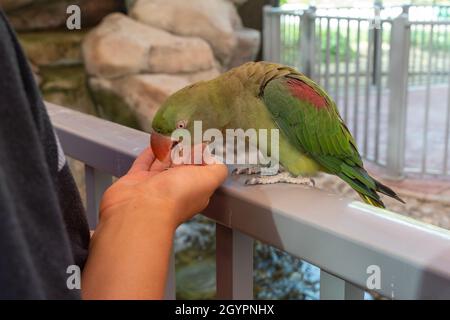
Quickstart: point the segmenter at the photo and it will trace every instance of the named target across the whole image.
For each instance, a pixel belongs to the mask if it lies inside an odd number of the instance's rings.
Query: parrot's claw
[[[246,186],[247,185],[268,184],[283,183],[298,184],[313,187],[315,186],[315,181],[311,178],[303,177],[297,176],[299,177],[294,177],[287,172],[283,172],[277,175],[269,176],[263,176],[253,177],[245,181]]]
[[[261,171],[260,167],[254,166],[252,167],[246,167],[236,168],[232,171],[232,175],[252,175],[261,173]]]

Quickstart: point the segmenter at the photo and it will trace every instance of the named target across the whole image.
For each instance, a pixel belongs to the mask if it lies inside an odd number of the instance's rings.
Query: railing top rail
[[[444,21],[446,20],[410,20],[409,23],[411,25],[450,25],[450,20]]]
[[[314,17],[318,19],[323,19],[338,20],[342,20],[359,21],[366,22],[370,23],[370,19],[366,18],[350,16],[336,16],[324,15],[320,15],[314,14]],[[379,22],[382,23],[392,23],[392,20],[394,19],[380,19]]]
[[[373,19],[373,15],[375,11],[376,6],[368,7],[311,7],[307,8],[277,7],[266,6],[264,10],[267,14],[284,15],[296,15],[300,16],[305,12],[309,10],[315,11],[315,16],[318,18],[345,19],[350,19],[364,21],[369,19]],[[420,9],[450,9],[450,6],[446,5],[406,5],[402,6],[398,5],[398,6],[379,6],[382,22],[389,22],[405,10],[416,11]],[[415,15],[410,17],[410,21],[419,24],[439,24],[444,25],[449,24],[449,17],[437,17],[433,20],[422,20]],[[401,11],[396,12],[396,8]]]
[[[375,208],[316,189],[290,185],[244,186],[242,178],[230,177],[213,197],[204,215],[219,223],[242,232],[312,263],[337,276],[364,288],[369,275],[368,268],[374,266],[380,270],[381,286],[377,291],[386,296],[391,296],[392,292],[400,299],[429,298],[450,298],[450,233],[446,230],[422,223],[385,210]],[[116,176],[124,174],[138,153],[148,145],[148,134],[51,104],[47,104],[48,111],[67,155],[74,157],[97,169]]]

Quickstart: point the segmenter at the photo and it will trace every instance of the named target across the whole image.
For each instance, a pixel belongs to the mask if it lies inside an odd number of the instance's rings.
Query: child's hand
[[[227,168],[224,164],[202,165],[187,165],[171,167],[169,162],[163,163],[156,159],[151,149],[147,148],[138,157],[127,174],[114,183],[105,193],[102,200],[100,210],[100,220],[106,219],[113,214],[129,214],[135,211],[141,212],[145,211],[150,215],[155,215],[155,219],[161,219],[175,228],[180,224],[201,211],[206,207],[213,192],[223,183],[227,176]]]
[[[162,163],[156,159],[149,147],[136,160],[127,174],[114,183],[104,194],[100,210],[100,221],[91,239],[89,255],[82,276],[82,294],[84,299],[159,299],[163,297],[174,233],[177,226],[205,208],[214,190],[221,185],[227,175],[227,168],[223,164],[169,167],[169,163]]]

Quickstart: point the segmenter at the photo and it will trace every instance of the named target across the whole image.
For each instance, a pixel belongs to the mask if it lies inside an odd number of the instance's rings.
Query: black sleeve
[[[27,62],[9,25],[0,8],[0,219],[0,299],[80,299],[80,291],[67,288],[67,280],[70,275],[66,273],[68,267],[72,265],[83,267],[89,242],[89,232],[79,195],[54,132]]]

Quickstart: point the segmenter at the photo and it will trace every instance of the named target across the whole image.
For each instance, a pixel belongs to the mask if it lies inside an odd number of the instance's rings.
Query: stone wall
[[[117,13],[108,16],[94,29],[87,35],[83,44],[83,55],[89,77],[89,86],[96,98],[97,105],[106,114],[110,113],[108,109],[115,108],[111,100],[127,105],[134,115],[141,129],[150,130],[151,120],[157,109],[167,97],[176,91],[194,82],[211,79],[228,69],[254,59],[259,49],[260,33],[252,29],[244,28],[233,1],[224,0],[136,0],[128,3],[129,16]]]
[[[104,0],[100,1],[84,0],[0,0],[0,4],[17,32],[34,71],[43,95],[46,100],[105,118],[138,129],[149,130],[152,117],[156,110],[170,94],[194,82],[213,78],[228,69],[254,59],[260,47],[260,31],[244,28],[235,5],[242,5],[246,0]],[[81,9],[81,31],[65,29],[67,5],[77,4]]]

